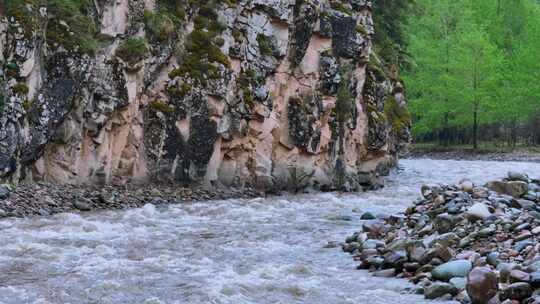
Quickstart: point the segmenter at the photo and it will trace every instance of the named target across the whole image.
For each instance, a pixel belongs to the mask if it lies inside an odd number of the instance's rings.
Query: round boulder
[[[466,288],[468,294],[470,299],[473,304],[486,304],[497,294],[498,290],[498,279],[496,274],[488,267],[476,267],[468,274],[468,278]]]

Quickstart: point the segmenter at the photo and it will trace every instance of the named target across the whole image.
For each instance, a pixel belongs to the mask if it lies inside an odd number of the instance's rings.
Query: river
[[[533,163],[463,161],[402,160],[399,169],[389,177],[385,188],[374,192],[344,195],[331,193],[276,197],[261,199],[216,201],[157,207],[152,205],[125,211],[108,211],[81,215],[67,214],[26,219],[7,219],[0,221],[0,304],[40,303],[100,303],[143,303],[147,304],[170,303],[213,303],[217,304],[268,303],[352,304],[429,303],[420,296],[405,293],[412,286],[404,280],[375,278],[364,271],[355,270],[356,263],[338,247],[325,248],[328,242],[339,242],[359,228],[361,213],[368,211],[376,214],[401,212],[418,196],[420,186],[425,183],[456,182],[465,176],[478,183],[502,177],[510,170],[529,173],[534,178],[540,171],[540,164]]]

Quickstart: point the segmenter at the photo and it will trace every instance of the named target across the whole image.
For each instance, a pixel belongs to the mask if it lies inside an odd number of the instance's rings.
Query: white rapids
[[[232,304],[253,303],[368,304],[399,303],[403,304],[428,303],[420,296],[407,293],[411,285],[404,280],[375,278],[364,271],[355,270],[356,263],[338,247],[324,248],[329,241],[339,243],[361,226],[359,218],[363,212],[392,213],[403,211],[418,195],[420,186],[425,183],[454,183],[467,176],[478,184],[504,177],[509,170],[525,172],[535,178],[540,169],[540,163],[461,161],[402,160],[398,171],[388,178],[387,187],[379,191],[345,195],[330,193],[242,200],[215,201],[184,204],[156,208],[153,204],[134,210],[100,212],[81,215],[69,214],[23,219],[7,219],[0,221],[0,304],[40,303],[152,304],[165,303],[199,303]]]

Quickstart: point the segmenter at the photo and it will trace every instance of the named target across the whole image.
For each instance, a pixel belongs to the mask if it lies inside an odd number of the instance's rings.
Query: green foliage
[[[336,116],[338,123],[342,125],[349,119],[351,118],[353,109],[354,109],[354,105],[355,101],[350,89],[349,85],[349,81],[346,80],[351,79],[346,76],[340,84],[338,88],[336,104],[335,108]],[[346,75],[345,73],[342,74]]]
[[[85,54],[93,54],[97,48],[98,42],[95,37],[97,33],[97,27],[94,19],[89,15],[94,9],[94,3],[89,0],[10,0],[6,1],[6,11],[8,16],[12,16],[21,24],[27,38],[31,38],[33,32],[37,30],[38,21],[40,17],[39,12],[39,8],[46,7],[48,15],[48,19],[46,23],[45,35],[48,45],[53,46],[60,46],[67,50]]]
[[[401,106],[392,95],[385,103],[384,113],[388,122],[392,125],[393,130],[399,133],[406,128],[411,124],[411,114],[405,106]]]
[[[367,36],[368,34],[368,33],[364,27],[365,26],[359,25],[356,27],[356,31],[360,34],[364,36]]]
[[[477,126],[495,123],[514,123],[527,120],[534,113],[540,110],[540,88],[530,84],[537,82],[540,63],[536,55],[540,44],[540,8],[536,0],[497,1],[493,0],[444,0],[438,1],[416,0],[416,12],[409,17],[407,29],[409,50],[415,64],[404,74],[408,89],[408,95],[411,100],[411,112],[415,122],[413,130],[416,136],[428,133],[441,132],[450,128],[470,129],[475,139]]]
[[[261,33],[257,35],[256,39],[258,43],[259,49],[262,55],[267,56],[269,56],[273,54],[273,50],[272,43],[269,37]]]
[[[386,63],[404,67],[408,66],[407,44],[406,25],[408,21],[408,17],[414,22],[410,16],[416,0],[378,0],[373,2],[373,18],[375,31],[374,40],[374,45],[377,52],[383,59]]]
[[[189,0],[188,3],[192,7],[199,7],[197,16],[194,19],[194,30],[188,35],[185,47],[185,53],[180,56],[181,60],[179,68],[172,71],[169,75],[172,78],[179,76],[184,77],[189,77],[195,80],[202,85],[206,87],[208,80],[220,78],[218,67],[214,64],[220,64],[230,69],[230,62],[228,57],[219,49],[220,40],[218,36],[227,28],[218,21],[216,10],[218,2],[207,0]]]
[[[159,42],[165,42],[172,38],[175,30],[175,24],[171,18],[166,14],[160,12],[156,13],[146,10],[145,9],[144,15],[144,19],[147,31],[152,40],[155,40]]]
[[[140,37],[130,37],[122,42],[116,51],[116,56],[117,56],[126,62],[132,64],[136,63],[144,59],[149,55],[149,51],[147,43],[145,39]]]
[[[238,87],[242,92],[242,97],[244,102],[248,105],[252,105],[254,101],[255,97],[252,90],[260,84],[260,80],[258,79],[255,71],[250,69],[251,70],[243,70],[240,74],[237,80]]]
[[[336,10],[348,15],[352,15],[353,13],[352,9],[347,5],[341,2],[337,2],[331,2],[331,5],[332,9]]]
[[[16,95],[22,96],[26,96],[29,92],[29,90],[28,86],[24,83],[22,82],[20,82],[16,84],[11,88],[13,93]]]
[[[150,106],[153,110],[161,112],[165,114],[172,113],[176,110],[175,109],[163,101],[156,100],[151,102],[150,101]]]
[[[24,100],[22,105],[24,110],[27,112],[31,109],[33,105],[33,101],[29,99],[25,99],[27,100]]]

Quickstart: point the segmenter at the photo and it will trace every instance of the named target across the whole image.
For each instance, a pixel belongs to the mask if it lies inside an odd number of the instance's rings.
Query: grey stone
[[[525,194],[528,190],[528,185],[526,182],[518,181],[511,181],[507,182],[501,181],[492,181],[487,184],[487,188],[493,191],[504,194],[509,195],[516,198],[520,197]]]
[[[448,262],[439,266],[432,270],[432,277],[438,280],[447,281],[455,277],[466,277],[472,268],[472,262],[465,260],[458,260],[454,261]]]
[[[500,297],[503,301],[504,300],[508,299],[520,301],[527,298],[531,296],[533,291],[530,284],[528,283],[522,282],[518,282],[520,283],[514,283],[508,286],[500,292]]]
[[[426,287],[425,286],[424,295],[426,299],[436,299],[445,295],[446,294],[456,295],[459,292],[457,288],[453,285],[449,283],[437,282],[435,282],[430,285]]]
[[[490,216],[491,216],[491,213],[487,205],[483,203],[475,203],[473,206],[468,209],[466,213],[468,217],[472,218],[473,219],[485,219]]]
[[[3,200],[8,198],[10,194],[10,189],[6,186],[4,185],[0,185],[0,200]]]
[[[77,209],[83,211],[89,211],[92,209],[89,203],[78,199],[73,202],[73,206]]]

